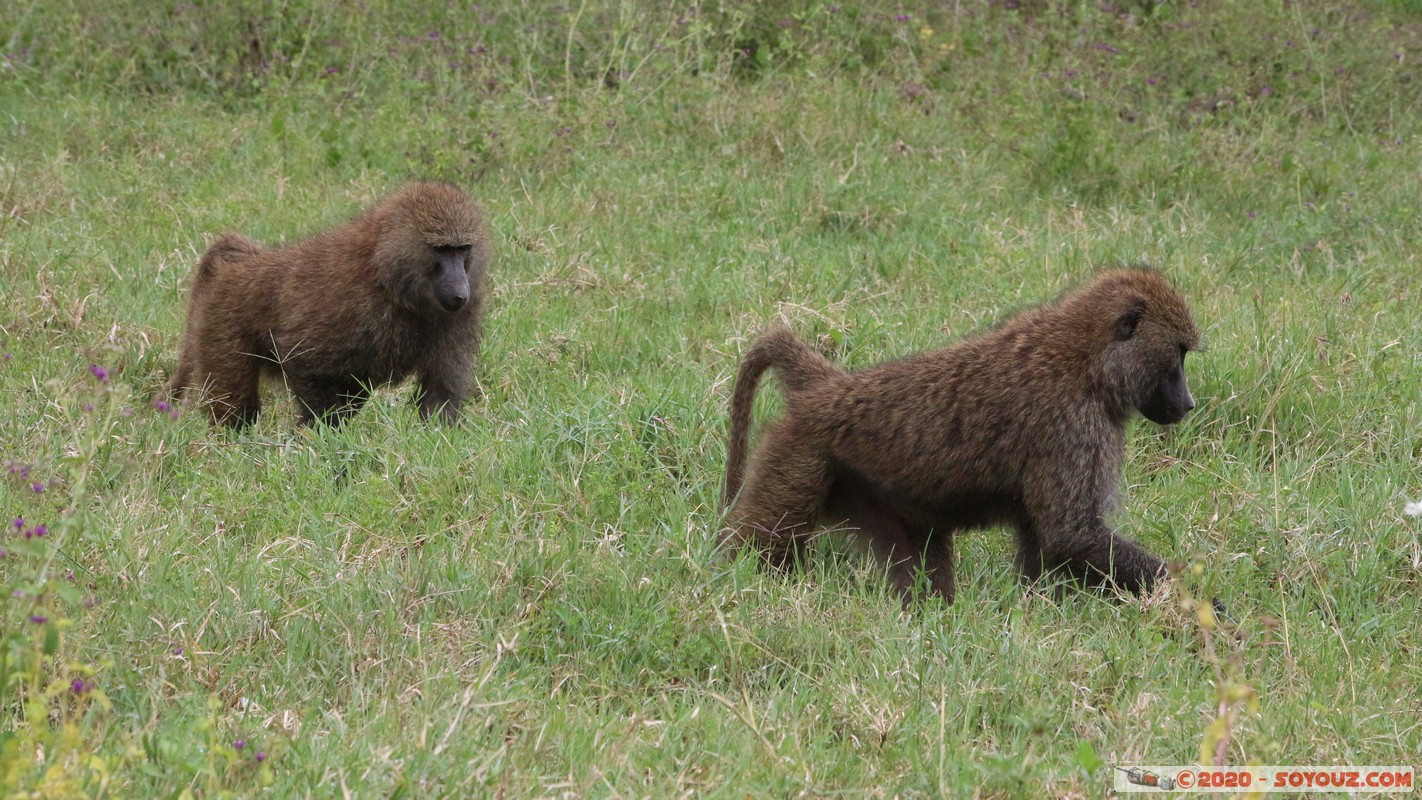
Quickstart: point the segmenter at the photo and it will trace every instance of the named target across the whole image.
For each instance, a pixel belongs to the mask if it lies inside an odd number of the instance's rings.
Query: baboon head
[[[1143,269],[1115,273],[1116,285],[1103,295],[1112,306],[1113,321],[1110,342],[1101,358],[1109,395],[1114,395],[1119,406],[1118,413],[1128,414],[1134,410],[1156,424],[1167,425],[1180,421],[1196,404],[1188,386],[1184,365],[1186,354],[1199,347],[1199,335],[1184,299],[1158,274]]]
[[[481,214],[457,189],[439,183],[416,183],[382,204],[384,212],[375,257],[383,282],[391,290],[399,304],[414,312],[455,313],[466,306],[474,289],[470,287],[481,280],[488,258],[487,238]]]

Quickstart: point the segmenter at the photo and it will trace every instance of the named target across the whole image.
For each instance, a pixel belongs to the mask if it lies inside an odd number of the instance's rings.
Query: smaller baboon
[[[1198,333],[1184,299],[1160,274],[1140,268],[1106,272],[1055,302],[1020,313],[989,330],[948,347],[850,373],[836,366],[779,325],[755,340],[743,358],[733,388],[724,503],[730,508],[723,545],[758,547],[767,563],[783,569],[796,559],[817,522],[845,523],[887,562],[890,582],[909,599],[921,567],[931,591],[953,601],[953,536],[962,529],[1002,524],[1016,529],[1019,569],[1029,581],[1055,570],[1089,584],[1111,583],[1135,593],[1149,590],[1162,573],[1162,561],[1115,532],[1104,522],[1118,490],[1127,423],[1137,412],[1162,426],[1178,422],[1195,405],[1184,374],[1184,355],[1198,347]],[[775,368],[788,403],[786,415],[763,432],[746,466],[752,403],[762,373]]]
[[[167,390],[174,398],[195,391],[215,422],[237,427],[253,422],[260,411],[259,383],[262,374],[280,375],[298,400],[302,425],[320,419],[338,423],[364,403],[372,387],[418,376],[417,403],[422,416],[454,421],[474,382],[473,365],[480,343],[483,281],[490,251],[482,210],[458,189],[441,183],[415,182],[386,197],[347,224],[286,246],[268,248],[238,234],[224,233],[203,253],[193,277],[183,349]]]

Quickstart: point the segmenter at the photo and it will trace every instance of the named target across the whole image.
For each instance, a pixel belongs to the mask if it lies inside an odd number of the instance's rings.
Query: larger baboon
[[[441,183],[417,182],[403,187],[345,225],[283,247],[266,248],[238,234],[224,233],[203,253],[193,279],[186,334],[178,367],[167,387],[173,396],[196,390],[215,421],[238,427],[254,421],[260,409],[259,379],[262,374],[281,375],[299,403],[302,424],[320,418],[338,422],[363,404],[371,387],[418,376],[417,401],[421,415],[454,420],[474,381],[472,369],[480,341],[482,284],[489,257],[489,243],[481,210],[458,189]]]
[[[832,364],[780,326],[756,339],[742,360],[733,390],[725,501],[730,508],[725,544],[758,546],[768,563],[784,568],[796,556],[817,522],[847,522],[887,560],[890,581],[908,598],[921,567],[933,592],[953,600],[953,537],[960,529],[1005,523],[1017,530],[1019,568],[1029,581],[1056,569],[1090,584],[1110,581],[1127,591],[1146,592],[1162,573],[1162,561],[1112,530],[1105,521],[1117,489],[1127,423],[1136,412],[1161,425],[1177,422],[1195,405],[1183,369],[1184,355],[1198,346],[1198,333],[1184,299],[1162,276],[1146,269],[1108,271],[1053,303],[1023,312],[990,330],[949,347],[850,373]],[[787,414],[764,432],[746,468],[752,401],[763,372],[775,368],[787,399]]]

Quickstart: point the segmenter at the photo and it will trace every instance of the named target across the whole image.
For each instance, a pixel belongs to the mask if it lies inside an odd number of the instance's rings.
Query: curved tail
[[[795,405],[796,396],[806,389],[842,375],[843,371],[799,339],[785,325],[777,324],[757,338],[743,356],[733,385],[730,413],[731,425],[723,499],[723,506],[728,507],[733,503],[744,482],[754,397],[761,379],[766,370],[774,367],[791,406]]]
[[[203,284],[215,274],[218,264],[234,262],[262,251],[262,246],[245,236],[229,232],[221,235],[205,250],[198,263],[194,278],[194,288]]]

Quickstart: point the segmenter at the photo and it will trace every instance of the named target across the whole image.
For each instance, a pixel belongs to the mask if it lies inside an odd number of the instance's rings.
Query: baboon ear
[[[1116,325],[1116,335],[1119,340],[1128,340],[1133,336],[1139,323],[1145,312],[1144,305],[1138,303],[1118,318]]]

